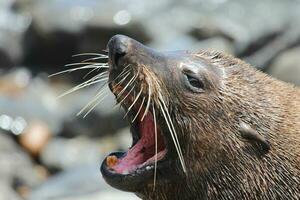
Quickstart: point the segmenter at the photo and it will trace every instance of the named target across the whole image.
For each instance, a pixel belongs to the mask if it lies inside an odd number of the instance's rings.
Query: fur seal
[[[109,87],[124,110],[130,123],[133,140],[132,145],[127,152],[113,152],[103,162],[101,166],[101,172],[107,183],[116,188],[136,193],[140,197],[144,199],[214,199],[286,199],[293,200],[300,199],[300,89],[290,84],[279,81],[255,69],[248,64],[234,57],[217,52],[206,51],[192,52],[187,51],[159,52],[149,48],[126,36],[116,35],[108,41],[109,67]]]

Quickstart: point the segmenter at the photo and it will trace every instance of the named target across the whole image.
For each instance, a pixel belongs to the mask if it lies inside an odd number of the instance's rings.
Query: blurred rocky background
[[[183,1],[175,0],[146,1],[136,0],[0,0],[0,200],[19,200],[23,199],[36,200],[91,200],[138,199],[132,194],[118,191],[105,184],[99,171],[100,161],[110,151],[128,148],[131,142],[127,126],[122,120],[122,111],[113,108],[115,99],[110,95],[85,118],[76,115],[94,96],[101,84],[83,89],[61,98],[57,98],[60,94],[92,76],[83,77],[88,71],[82,70],[50,78],[47,75],[69,68],[63,65],[76,62],[80,59],[71,55],[88,52],[101,53],[110,37],[116,34],[124,34],[160,50],[201,49],[213,49],[230,53],[247,61],[259,69],[285,81],[300,85],[300,0],[187,0]]]

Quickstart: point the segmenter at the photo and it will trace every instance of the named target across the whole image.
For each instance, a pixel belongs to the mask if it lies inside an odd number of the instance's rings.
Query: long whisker
[[[155,110],[154,106],[152,106],[152,108],[153,112],[152,110],[153,115],[154,125],[155,141],[155,156],[154,171],[153,189],[153,191],[155,191],[156,183],[157,172],[157,168],[158,152],[158,147],[157,132],[157,126]]]
[[[88,73],[83,76],[83,80],[84,79],[90,74],[95,71],[99,70],[101,68],[95,68],[93,69],[88,72]]]
[[[123,77],[120,81],[115,84],[115,86],[118,86],[122,84],[130,74],[130,72],[128,72],[125,74],[127,75]]]
[[[136,80],[136,79],[138,75],[136,75],[138,74],[134,75],[122,90],[122,91],[117,94],[117,98],[121,96],[125,91],[130,84],[135,80]]]
[[[115,81],[119,78],[123,77],[123,76],[128,74],[131,72],[127,71],[127,68],[131,65],[127,65],[121,72],[117,77],[110,81],[108,82],[111,83]],[[117,82],[116,84],[118,84]]]
[[[102,97],[99,101],[98,99],[98,102],[91,107],[86,113],[83,117],[84,118],[98,105],[106,98],[106,95],[107,97],[109,93],[105,93],[107,94],[103,94],[105,95],[103,96]]]
[[[96,53],[82,53],[78,54],[72,55],[72,57],[85,56],[107,56],[107,55]]]
[[[164,105],[166,113],[168,118],[174,134],[175,138],[176,141],[179,146],[180,148],[180,146],[179,143],[180,145],[175,129],[169,113],[166,105],[161,95],[160,94],[160,98],[161,100],[163,105]],[[179,147],[180,153],[182,157],[183,159],[183,157],[182,153],[181,148],[180,149]]]
[[[67,67],[76,66],[80,66],[74,68],[65,70],[49,75],[49,77],[55,76],[60,74],[73,72],[78,70],[91,69],[83,78],[87,77],[88,75],[97,70],[98,70],[102,69],[103,71],[95,76],[84,82],[70,89],[57,97],[58,98],[60,98],[71,93],[81,89],[97,83],[102,82],[109,79],[108,75],[109,75],[108,69],[109,67],[108,63],[94,62],[93,61],[104,59],[106,59],[109,57],[107,55],[100,53],[81,53],[79,54],[74,55],[71,57],[86,56],[95,56],[97,57],[88,58],[82,61],[77,63],[73,63],[65,65]],[[108,84],[103,84],[100,90],[96,95],[86,106],[81,109],[77,115],[79,115],[85,110],[91,106],[91,107],[84,116],[85,118],[102,100],[109,94],[105,94],[104,86]],[[124,75],[123,71],[118,75]],[[99,101],[100,97],[102,99]],[[125,75],[129,75],[129,72],[128,74]]]
[[[91,106],[91,107],[86,113],[83,117],[84,118],[98,105],[101,101],[105,99],[105,97],[109,94],[103,94],[105,83],[95,97],[85,106],[76,114],[79,115],[83,112],[89,107]],[[125,77],[122,78],[116,85],[120,84],[126,80],[126,79],[130,74],[130,72],[128,70],[126,73],[126,70],[129,65],[128,64],[123,70],[114,80],[120,76],[121,74],[121,76],[125,74],[126,74]]]
[[[115,109],[118,105],[122,104],[123,101],[130,95],[134,88],[135,88],[136,84],[134,84],[134,85],[126,95],[120,102],[115,105],[113,109]]]
[[[58,98],[60,98],[64,96],[74,92],[78,90],[94,84],[105,80],[108,79],[107,74],[108,73],[105,72],[101,73],[86,81],[74,87],[69,90],[68,90],[62,94],[57,97]]]
[[[80,62],[82,62],[83,63],[92,61],[104,59],[108,59],[108,57],[94,57],[92,58],[86,59]]]
[[[104,91],[105,93],[105,88],[106,84],[103,84],[101,88],[100,87],[100,91],[94,96],[96,97],[93,97],[91,101],[80,110],[76,115],[78,116],[82,114],[86,109],[94,104],[94,102],[96,102],[104,93],[105,95]]]
[[[128,109],[126,113],[123,118],[124,119],[128,114],[139,98],[142,93],[143,89],[144,88],[141,88],[138,94],[135,98],[135,99],[131,105]]]
[[[128,82],[124,88],[123,87],[122,91],[117,94],[117,98],[119,98],[126,90],[129,85],[131,85],[131,83],[135,81],[138,76],[139,72],[139,70]]]
[[[150,83],[148,83],[148,98],[146,108],[143,115],[141,119],[142,122],[147,113],[149,109],[151,98],[151,94],[152,96],[151,91]]]
[[[187,173],[185,163],[183,157],[176,133],[171,119],[166,106],[163,100],[160,95],[160,100],[159,104],[161,108],[162,113],[164,117],[168,127],[174,144],[179,157],[179,159],[181,163],[183,170],[186,174],[186,171]]]
[[[145,99],[145,97],[143,97],[141,104],[135,116],[132,121],[132,124],[138,116],[143,106]]]
[[[70,73],[78,70],[87,69],[93,69],[106,68],[106,66],[105,68],[103,64],[103,68],[101,65],[101,67],[93,65],[85,65],[85,66],[74,68],[66,70],[61,71],[50,75],[47,77],[51,77],[56,76],[61,74],[70,72]]]
[[[110,67],[108,65],[108,63],[91,62],[77,62],[79,63],[74,63],[66,64],[65,67],[76,66],[81,65],[90,66],[94,66],[106,68]]]

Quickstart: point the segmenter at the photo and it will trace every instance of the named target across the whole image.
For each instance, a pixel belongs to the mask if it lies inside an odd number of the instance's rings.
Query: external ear
[[[268,152],[270,150],[271,146],[265,137],[259,134],[256,130],[252,129],[249,125],[243,122],[240,122],[240,133],[242,137],[250,142],[255,142],[261,145],[265,152]]]

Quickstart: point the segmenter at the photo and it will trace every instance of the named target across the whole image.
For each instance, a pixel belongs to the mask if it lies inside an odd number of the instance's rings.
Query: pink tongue
[[[154,128],[152,115],[149,111],[143,121],[138,124],[139,132],[141,134],[141,138],[132,148],[128,150],[126,156],[119,160],[117,164],[113,168],[117,173],[121,173],[125,174],[135,170],[139,167],[138,166],[146,161],[151,157],[154,155],[153,149],[154,143]]]

